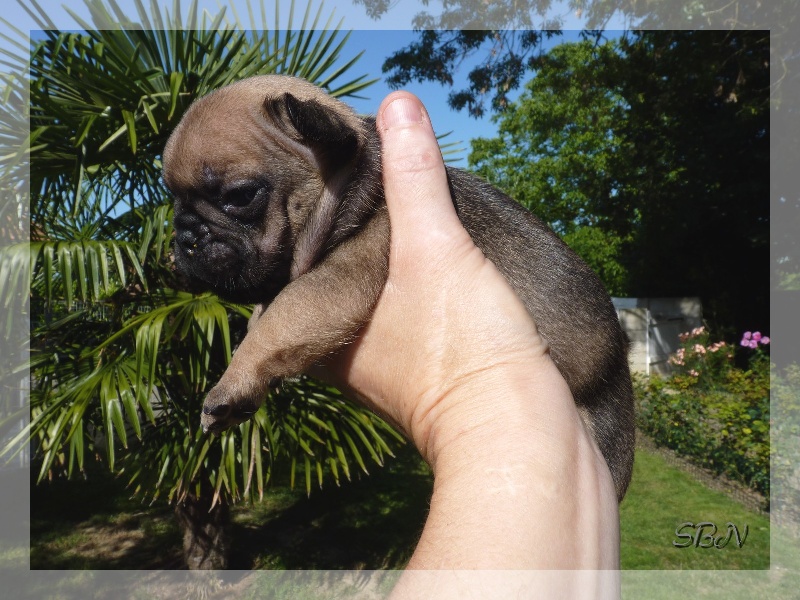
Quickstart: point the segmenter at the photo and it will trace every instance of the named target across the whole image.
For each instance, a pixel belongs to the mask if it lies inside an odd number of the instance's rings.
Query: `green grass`
[[[285,488],[278,489],[277,497],[262,505],[238,509],[234,513],[234,536],[243,543],[231,558],[231,567],[245,569],[402,569],[409,559],[425,521],[433,482],[429,469],[410,448],[404,448],[397,457],[382,468],[371,468],[373,474],[337,487],[331,484],[320,492],[312,492],[311,497]]]
[[[636,456],[632,485],[621,506],[621,564],[623,569],[768,569],[770,565],[769,532],[769,521],[767,517],[749,511],[720,492],[708,489],[687,474],[669,465],[661,456],[645,450],[638,450]],[[719,528],[717,535],[726,533],[726,523],[731,522],[737,526],[742,534],[746,523],[749,527],[749,535],[740,549],[733,538],[723,549],[690,547],[676,548],[671,542],[686,543],[686,539],[676,537],[676,528],[684,522],[712,522]],[[686,528],[683,532],[694,534],[694,530]]]
[[[254,506],[239,505],[233,508],[231,569],[383,569],[402,568],[410,556],[426,518],[432,482],[429,470],[410,448],[403,448],[397,459],[389,461],[385,468],[371,467],[372,476],[361,476],[338,487],[330,482],[307,498],[304,491],[276,485],[268,489],[263,502]],[[94,471],[86,481],[56,481],[31,487],[31,569],[172,569],[182,567],[181,536],[170,507],[161,502],[152,507],[130,498],[122,482],[101,471]]]
[[[432,481],[428,469],[408,447],[384,468],[374,468],[372,475],[336,487],[333,483],[307,497],[303,491],[280,486],[270,488],[263,504],[234,507],[232,569],[402,569],[411,555],[427,514]],[[749,511],[723,494],[710,490],[648,450],[637,451],[634,479],[621,508],[622,569],[769,569],[769,519]],[[61,481],[32,488],[31,517],[31,569],[173,569],[181,566],[181,539],[170,508],[163,503],[150,507],[128,497],[121,482],[95,472],[88,481]],[[685,522],[711,521],[723,531],[728,520],[741,527],[749,524],[749,535],[741,549],[732,541],[725,549],[674,548],[676,526]]]
[[[181,567],[181,536],[171,508],[163,504],[152,506],[130,497],[122,482],[96,467],[90,472],[87,480],[58,480],[43,483],[31,488],[30,569],[153,569]]]

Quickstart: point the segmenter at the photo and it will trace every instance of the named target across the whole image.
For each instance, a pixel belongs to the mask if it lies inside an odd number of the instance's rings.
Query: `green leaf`
[[[306,486],[306,491],[308,497],[311,493],[312,471],[311,461],[308,455],[303,455],[304,463],[304,467]]]
[[[214,295],[182,293],[171,263],[172,213],[160,180],[163,145],[187,107],[200,96],[242,77],[275,72],[308,76],[338,96],[355,93],[370,82],[350,72],[356,60],[346,49],[347,36],[329,29],[336,21],[319,4],[296,7],[303,12],[301,31],[270,31],[265,28],[272,5],[248,6],[251,26],[229,25],[222,9],[201,15],[196,1],[182,14],[179,2],[167,10],[155,2],[134,1],[135,13],[127,16],[119,4],[105,0],[87,0],[91,22],[77,21],[86,32],[48,32],[30,48],[27,38],[20,45],[19,76],[0,81],[5,96],[21,109],[0,117],[3,127],[20,129],[19,140],[26,142],[27,154],[14,151],[1,159],[14,169],[30,158],[30,204],[37,242],[0,254],[0,307],[30,299],[33,348],[31,418],[29,428],[15,437],[18,446],[0,449],[4,458],[34,439],[42,465],[39,475],[82,468],[95,452],[88,432],[100,434],[109,467],[126,475],[134,492],[174,500],[211,482],[215,503],[261,497],[277,463],[291,464],[291,484],[300,468],[305,472],[307,494],[330,473],[338,484],[341,475],[350,476],[348,461],[364,465],[362,439],[378,449],[395,438],[388,428],[370,420],[352,421],[338,393],[306,378],[287,387],[288,402],[262,407],[250,422],[217,438],[203,436],[197,427],[204,394],[218,380],[243,332],[250,308],[222,301]],[[34,5],[30,10],[46,22],[46,14]],[[29,73],[30,97],[24,95]],[[363,439],[352,428],[363,429]]]
[[[350,435],[346,431],[342,431],[342,436],[345,440],[349,448],[352,455],[355,459],[359,466],[363,472],[368,474],[368,470],[360,453],[354,441]]]
[[[69,437],[70,451],[70,459],[68,473],[72,474],[74,467],[74,463],[77,462],[77,466],[82,472],[84,468],[84,431],[81,418],[80,420],[79,418],[80,426],[76,428],[76,432]]]

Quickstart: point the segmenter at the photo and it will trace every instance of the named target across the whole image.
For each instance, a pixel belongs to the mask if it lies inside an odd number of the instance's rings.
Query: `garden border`
[[[744,485],[696,464],[689,459],[664,446],[660,446],[651,438],[637,428],[636,435],[636,447],[653,452],[665,459],[667,463],[680,469],[711,489],[722,492],[727,496],[743,505],[747,509],[762,515],[769,515],[769,503],[762,494]]]

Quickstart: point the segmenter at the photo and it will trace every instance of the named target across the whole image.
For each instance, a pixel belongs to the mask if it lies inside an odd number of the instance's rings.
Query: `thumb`
[[[453,206],[442,156],[427,112],[418,98],[410,93],[401,91],[390,94],[380,105],[376,122],[382,141],[382,156],[384,187],[391,223],[393,248],[415,248],[421,251],[432,243],[452,243],[453,238],[468,237],[459,220]]]

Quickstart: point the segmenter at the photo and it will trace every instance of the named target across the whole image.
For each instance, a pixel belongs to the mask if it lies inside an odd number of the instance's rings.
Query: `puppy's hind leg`
[[[235,353],[227,370],[205,399],[201,421],[204,431],[217,432],[248,419],[264,401],[271,379],[299,375],[321,358],[331,354],[346,344],[369,319],[386,280],[388,268],[389,223],[387,211],[383,208],[374,214],[359,232],[332,249],[320,263],[285,287],[261,315],[254,316],[248,324],[248,333]]]

